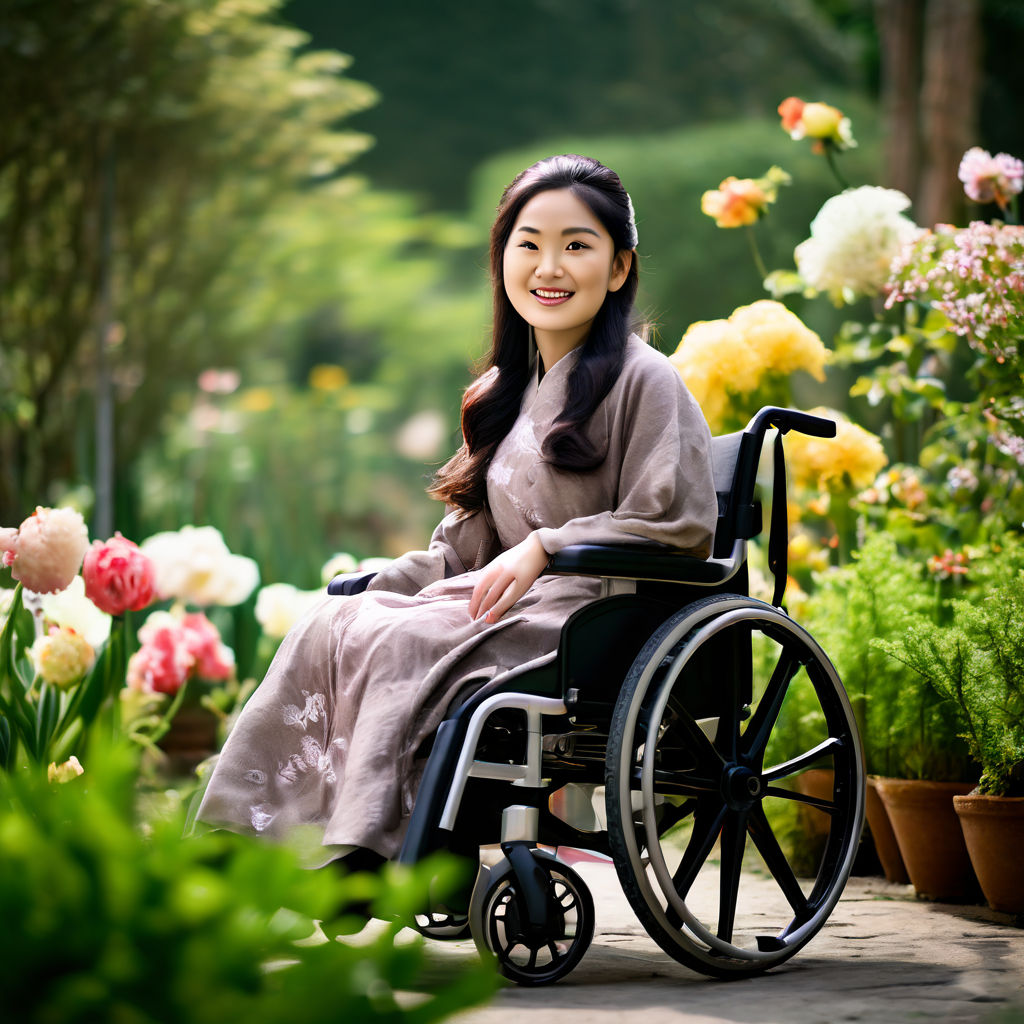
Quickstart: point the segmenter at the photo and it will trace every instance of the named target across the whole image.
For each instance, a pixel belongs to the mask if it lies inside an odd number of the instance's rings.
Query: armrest
[[[371,580],[378,574],[374,571],[367,570],[359,572],[344,573],[334,577],[327,586],[327,594],[341,596],[351,596],[365,591]]]
[[[665,545],[641,544],[601,545],[579,544],[566,547],[553,554],[544,573],[558,575],[575,575],[683,583],[715,584],[727,578],[733,566],[687,555]]]

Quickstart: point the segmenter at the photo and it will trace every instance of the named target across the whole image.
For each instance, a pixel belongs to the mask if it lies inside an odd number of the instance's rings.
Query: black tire
[[[564,977],[577,966],[592,941],[594,930],[594,908],[591,893],[577,873],[548,854],[535,850],[533,855],[548,877],[549,897],[557,904],[559,923],[554,932],[538,940],[526,938],[519,926],[517,880],[509,864],[505,861],[490,877],[486,886],[475,893],[471,917],[473,937],[482,956],[493,959],[502,975],[523,986],[535,986],[553,983]]]
[[[779,609],[742,595],[716,595],[691,604],[663,624],[640,652],[625,681],[613,715],[606,761],[606,800],[610,846],[623,889],[644,927],[665,951],[686,966],[715,977],[748,977],[783,963],[813,937],[830,915],[847,881],[863,825],[865,786],[863,754],[852,708],[834,668],[811,636]],[[796,812],[819,817],[823,839],[811,862],[808,879],[799,878],[777,837],[786,815]],[[787,787],[812,766],[833,769],[832,799],[809,797]]]

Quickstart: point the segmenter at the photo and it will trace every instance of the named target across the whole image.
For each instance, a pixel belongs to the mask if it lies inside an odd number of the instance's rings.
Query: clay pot
[[[157,743],[167,756],[164,771],[173,776],[186,776],[191,774],[199,763],[216,752],[218,748],[217,738],[218,720],[213,712],[199,704],[186,701],[174,716],[168,731]]]
[[[887,811],[908,875],[918,895],[938,901],[957,903],[974,902],[978,889],[952,799],[956,795],[965,795],[975,787],[973,783],[938,782],[881,778],[876,780],[877,789]]]
[[[875,777],[869,777],[867,781],[866,800],[866,817],[873,842],[884,876],[888,881],[899,884],[907,884],[910,880],[885,806],[877,790]]]
[[[813,797],[826,801],[832,801],[834,796],[834,771],[830,769],[810,769],[795,777],[794,781],[797,791],[804,795]],[[808,804],[799,804],[801,828],[811,837],[827,838],[831,825],[831,815]]]
[[[1024,875],[1020,868],[1020,852],[1024,847],[1024,797],[1000,797],[973,794],[953,797],[954,810],[958,816],[972,864],[987,902],[992,909],[1013,913],[1024,913]]]

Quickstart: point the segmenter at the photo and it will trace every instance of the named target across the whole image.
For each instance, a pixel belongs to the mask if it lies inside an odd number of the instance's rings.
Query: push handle
[[[793,409],[777,407],[764,407],[755,416],[746,428],[748,432],[762,433],[767,427],[775,427],[784,433],[792,430],[807,435],[827,438],[836,437],[837,429],[835,421]]]

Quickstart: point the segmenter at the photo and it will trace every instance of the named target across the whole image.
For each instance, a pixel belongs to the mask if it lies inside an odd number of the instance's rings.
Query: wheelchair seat
[[[863,824],[865,793],[864,759],[854,714],[837,673],[815,640],[784,611],[787,533],[783,435],[790,430],[834,437],[835,423],[793,410],[767,407],[740,432],[713,439],[712,450],[719,514],[712,557],[703,561],[653,543],[569,546],[551,557],[546,573],[600,577],[603,596],[575,612],[563,626],[559,648],[479,687],[469,698],[452,706],[434,737],[399,860],[410,864],[442,848],[480,861],[476,882],[459,907],[434,908],[419,921],[425,935],[460,938],[468,929],[482,954],[494,958],[503,974],[521,984],[542,984],[563,978],[579,961],[594,935],[593,902],[580,876],[556,857],[559,846],[610,856],[626,896],[651,937],[676,960],[704,974],[726,978],[746,977],[776,967],[801,949],[825,923],[846,885]],[[776,590],[771,604],[748,595],[746,544],[762,530],[757,478],[765,436],[776,429],[768,559]],[[814,849],[786,850],[784,841],[808,815],[819,828]],[[826,772],[826,793],[812,796],[806,783],[814,769]],[[347,577],[332,592],[358,592],[369,580]]]

